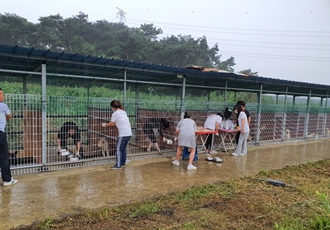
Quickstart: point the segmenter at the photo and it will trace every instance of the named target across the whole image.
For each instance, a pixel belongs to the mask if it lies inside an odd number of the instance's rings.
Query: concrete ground
[[[175,166],[170,163],[175,158],[165,157],[133,161],[121,170],[110,170],[110,165],[72,169],[16,176],[20,183],[10,187],[0,187],[0,229],[4,230],[23,225],[27,225],[33,222],[47,218],[55,219],[69,214],[80,213],[81,211],[119,205],[125,203],[145,199],[175,191],[184,190],[192,186],[212,183],[256,174],[261,170],[279,169],[284,167],[322,160],[330,157],[330,142],[328,138],[322,140],[249,147],[247,156],[236,157],[219,152],[211,157],[219,156],[223,159],[223,163],[205,161],[206,154],[199,153],[200,158],[195,164],[198,169],[193,171],[186,171],[188,160],[182,160],[180,166]]]

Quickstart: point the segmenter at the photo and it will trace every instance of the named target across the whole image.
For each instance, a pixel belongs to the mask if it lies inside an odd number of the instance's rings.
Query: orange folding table
[[[199,136],[202,143],[202,151],[206,151],[206,145],[205,147],[206,141],[207,139],[210,134],[217,134],[218,132],[214,130],[205,129],[204,127],[200,126],[199,125],[196,129],[195,135],[196,133],[196,138],[197,140]],[[202,137],[205,136],[205,139]]]

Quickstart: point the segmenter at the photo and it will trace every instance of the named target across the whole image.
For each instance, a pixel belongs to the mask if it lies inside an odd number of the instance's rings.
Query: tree
[[[163,33],[162,29],[158,29],[152,24],[142,24],[139,29],[145,37],[150,39],[150,40],[154,41],[156,40],[158,35]]]
[[[9,45],[15,46],[16,45],[24,47],[32,47],[37,37],[36,32],[36,30],[33,23],[28,22],[27,20],[14,14],[5,13],[4,15],[0,14],[0,44]]]
[[[79,14],[65,19],[59,14],[39,18],[39,23],[34,24],[29,22],[25,19],[13,14],[0,15],[0,41],[2,44],[15,45],[45,49],[50,49],[54,51],[74,53],[118,59],[122,59],[167,65],[184,67],[190,65],[196,65],[204,67],[212,67],[232,72],[234,71],[235,61],[234,56],[222,62],[218,44],[210,47],[205,36],[196,39],[189,35],[185,35],[171,36],[158,39],[158,36],[163,33],[162,28],[157,28],[152,24],[143,24],[136,28],[130,28],[122,23],[114,23],[103,20],[97,21],[93,23],[88,20],[88,15],[80,11]],[[243,73],[252,74],[257,74],[248,69]]]

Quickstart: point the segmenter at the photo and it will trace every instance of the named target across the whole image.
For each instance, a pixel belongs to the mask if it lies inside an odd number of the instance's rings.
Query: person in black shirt
[[[169,121],[163,118],[149,118],[144,125],[143,130],[144,132],[150,140],[149,147],[148,145],[147,152],[151,152],[151,148],[153,145],[160,154],[160,150],[158,145],[156,136],[154,130],[157,130],[159,134],[163,139],[164,141],[164,137],[166,139],[163,134],[163,131],[168,128],[169,128]]]
[[[58,146],[58,151],[60,152],[65,149],[67,149],[67,138],[69,138],[69,137],[73,139],[75,146],[76,144],[76,149],[77,151],[75,155],[78,157],[82,157],[82,153],[81,142],[80,132],[77,125],[73,122],[65,122],[61,127],[60,131],[58,134],[57,144]]]
[[[250,125],[251,117],[249,112],[245,107],[246,104],[245,101],[241,100],[240,101],[239,100],[233,110],[235,111],[235,108],[237,108],[237,105],[241,105],[243,107],[243,111],[244,111],[247,117],[248,125],[249,127]],[[235,135],[236,140],[236,144],[238,144],[240,133],[241,132],[237,132],[236,137]],[[238,121],[235,123],[238,124]]]

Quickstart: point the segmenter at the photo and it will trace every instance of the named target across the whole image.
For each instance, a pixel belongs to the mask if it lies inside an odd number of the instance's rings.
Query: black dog
[[[17,166],[19,164],[27,164],[32,163],[34,162],[33,157],[29,157],[17,158],[17,153],[19,152],[15,151],[15,153],[10,153],[9,156],[9,164],[13,166]]]

